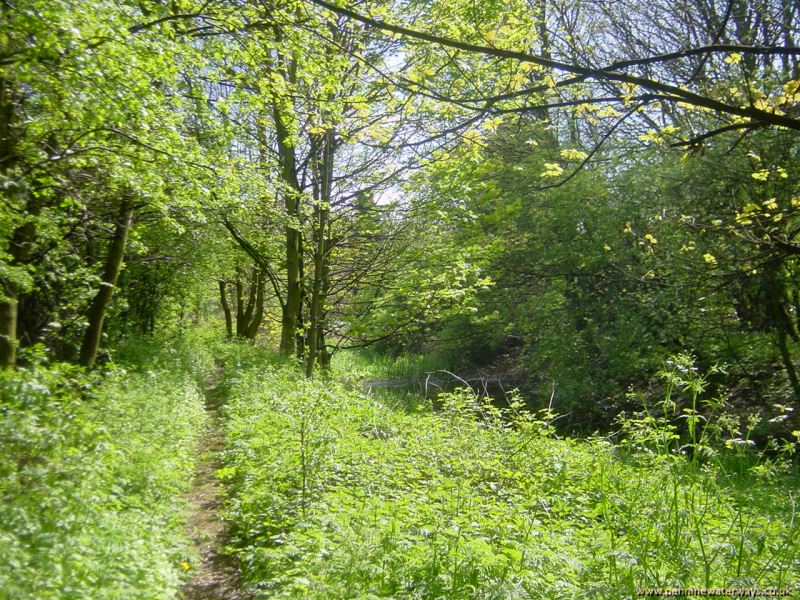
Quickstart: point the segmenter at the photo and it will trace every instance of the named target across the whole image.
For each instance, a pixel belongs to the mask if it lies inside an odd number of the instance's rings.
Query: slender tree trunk
[[[224,314],[226,327],[226,336],[229,340],[233,337],[232,316],[229,304],[228,304],[226,291],[227,283],[223,280],[218,280],[221,306]]]
[[[14,366],[16,362],[16,353],[18,342],[18,326],[19,306],[21,297],[25,290],[14,280],[2,280],[2,291],[5,298],[0,302],[0,368]],[[17,228],[13,234],[10,246],[11,265],[24,265],[27,261],[36,233],[35,225],[30,222]]]
[[[307,327],[306,318],[307,296],[304,251],[304,241],[303,234],[299,233],[300,244],[299,259],[300,287],[299,308],[297,318],[295,345],[295,354],[296,358],[302,361],[306,351],[306,345]]]
[[[16,350],[19,340],[19,307],[26,290],[13,280],[3,280],[2,289],[6,299],[0,303],[0,366],[5,367],[15,366],[16,358]],[[11,264],[15,266],[25,265],[29,261],[32,247],[36,239],[36,226],[33,222],[29,221],[14,230],[9,251],[12,259]],[[25,204],[26,211],[30,217],[34,217],[40,213],[40,205],[32,198]]]
[[[319,246],[315,249],[313,282],[309,315],[308,344],[308,352],[306,358],[306,367],[305,371],[308,378],[312,377],[315,365],[318,358],[318,353],[320,338],[319,324],[321,297],[321,288],[319,278],[321,271],[321,257],[318,252]]]
[[[325,242],[325,250],[322,273],[322,282],[321,303],[318,327],[319,351],[318,349],[319,357],[320,367],[324,369],[328,369],[331,361],[331,355],[328,349],[325,337],[325,331],[327,314],[326,305],[330,290],[331,285],[330,280],[330,259],[334,243],[330,236],[330,228],[329,226],[328,236]]]
[[[786,372],[793,390],[796,400],[800,400],[800,382],[794,365],[792,359],[788,344],[788,333],[784,327],[780,327],[778,331],[778,344],[779,348]]]
[[[254,311],[250,320],[246,334],[246,337],[251,340],[255,340],[262,322],[264,313],[264,294],[266,282],[265,283],[266,275],[260,271],[257,277],[258,277],[258,283],[255,296]]]
[[[320,332],[321,296],[321,287],[320,278],[322,267],[321,263],[323,259],[319,252],[319,243],[315,249],[314,266],[314,274],[313,285],[310,309],[310,325],[308,334],[309,344],[308,356],[306,358],[306,377],[312,377],[315,365],[319,357]]]
[[[300,233],[291,226],[286,226],[286,247],[287,287],[286,300],[283,314],[280,351],[291,356],[295,353],[299,318],[302,307],[302,290],[300,249]],[[287,211],[296,215],[298,202],[296,199],[286,203],[292,207]]]
[[[244,313],[242,330],[238,332],[239,337],[250,338],[249,334],[256,304],[257,291],[259,283],[258,279],[259,273],[256,268],[252,268],[251,274],[247,305]]]
[[[319,167],[320,177],[318,200],[315,210],[314,245],[314,265],[310,312],[310,323],[308,335],[308,355],[306,359],[306,377],[312,377],[315,365],[320,359],[320,342],[324,343],[321,326],[324,300],[323,293],[323,283],[327,259],[326,252],[326,238],[332,189],[331,190],[335,136],[332,130],[325,133],[322,148],[322,155]]]
[[[300,202],[302,191],[299,182],[295,146],[290,126],[294,116],[292,107],[285,111],[279,99],[274,99],[271,106],[277,141],[280,179],[286,215],[285,236],[286,272],[286,290],[285,301],[282,306],[282,318],[280,348],[281,353],[290,356],[296,354],[297,344],[298,321],[302,308],[302,274],[301,270],[302,244],[300,232]],[[274,31],[279,47],[275,64],[269,61],[268,68],[276,70],[272,72],[283,78],[290,88],[297,83],[297,61],[293,55],[284,55],[280,47],[283,36],[280,28],[276,27]],[[286,98],[287,103],[293,104],[293,100]]]
[[[18,283],[6,278],[0,280],[0,291],[3,297],[0,301],[0,368],[14,367],[16,361],[18,306],[19,297],[22,291]],[[0,173],[5,181],[17,162],[14,122],[17,98],[11,82],[0,76]],[[28,249],[17,245],[22,230],[18,229],[11,236],[9,253],[12,257],[12,262],[16,263],[17,255],[20,251],[24,252]],[[18,191],[8,186],[2,193],[2,201],[12,207],[19,205]],[[0,17],[5,13],[5,5],[0,11]]]
[[[123,262],[128,236],[133,222],[133,204],[126,198],[121,204],[114,235],[102,274],[101,286],[94,298],[87,313],[88,325],[80,350],[79,363],[91,369],[94,365],[101,340],[103,324]]]
[[[244,294],[242,281],[241,279],[242,275],[241,270],[237,268],[237,277],[234,284],[236,305],[236,336],[241,337],[245,327],[244,322]]]
[[[0,304],[0,368],[6,368],[14,366],[16,362],[16,346],[17,324],[19,291],[18,286],[11,282],[5,282],[2,291],[5,298]]]
[[[287,288],[285,305],[283,305],[280,350],[284,354],[295,355],[298,320],[302,308],[301,247],[301,236],[298,228],[299,218],[300,188],[297,175],[295,151],[291,143],[291,136],[284,120],[283,112],[275,102],[273,106],[273,115],[277,134],[279,161],[287,223],[285,231],[286,275]]]

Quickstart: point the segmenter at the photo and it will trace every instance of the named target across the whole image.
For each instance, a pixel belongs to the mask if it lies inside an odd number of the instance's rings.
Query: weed
[[[756,586],[797,585],[798,551],[794,477],[779,470],[767,480],[749,468],[734,478],[726,465],[724,437],[729,431],[721,405],[702,400],[703,380],[696,372],[672,372],[671,390],[662,405],[622,422],[625,438],[618,444],[599,437],[581,441],[555,437],[551,414],[531,415],[518,397],[511,397],[508,408],[499,408],[465,388],[440,396],[437,411],[419,401],[413,411],[336,381],[304,382],[292,365],[271,364],[237,369],[227,416],[229,439],[227,455],[233,493],[229,516],[237,523],[236,548],[244,563],[246,579],[260,596],[279,598],[358,598],[381,597],[434,598],[629,598],[637,587]]]

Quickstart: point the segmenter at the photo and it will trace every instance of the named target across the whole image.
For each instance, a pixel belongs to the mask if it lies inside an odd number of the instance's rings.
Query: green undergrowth
[[[477,400],[470,392],[460,391],[440,397],[441,408],[435,411],[423,404],[367,395],[340,381],[354,377],[355,362],[344,360],[331,379],[305,380],[297,369],[244,346],[229,348],[224,384],[229,398],[225,413],[228,441],[225,467],[218,474],[232,486],[228,514],[234,525],[234,546],[243,564],[245,581],[262,598],[631,598],[637,587],[780,587],[800,584],[800,524],[797,517],[797,478],[775,462],[770,469],[728,469],[729,461],[700,461],[672,452],[659,452],[641,434],[620,445],[601,438],[584,440],[558,439],[547,421],[524,412],[519,401],[502,411]]]
[[[366,350],[358,351],[339,352],[333,358],[333,368],[340,381],[360,383],[366,380],[418,380],[428,373],[451,368],[448,364],[436,356],[417,354],[403,354],[395,357],[377,354]]]
[[[0,375],[0,599],[139,599],[174,598],[182,578],[181,563],[187,559],[188,546],[184,534],[186,505],[182,498],[193,475],[198,432],[204,421],[203,397],[198,383],[213,366],[210,355],[197,344],[180,338],[164,344],[147,337],[130,341],[113,364],[91,375],[66,364],[41,365]]]

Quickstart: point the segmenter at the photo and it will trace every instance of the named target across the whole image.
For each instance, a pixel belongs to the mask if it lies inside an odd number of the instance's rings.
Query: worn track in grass
[[[181,600],[245,600],[251,596],[242,590],[236,560],[223,552],[228,540],[228,526],[222,517],[224,497],[222,485],[215,473],[221,467],[220,454],[225,444],[220,425],[219,411],[222,398],[217,388],[220,372],[219,368],[216,373],[206,381],[205,391],[208,420],[199,440],[198,449],[199,458],[193,486],[187,498],[195,508],[188,521],[188,531],[201,562],[190,566],[190,578],[182,588],[180,596]]]

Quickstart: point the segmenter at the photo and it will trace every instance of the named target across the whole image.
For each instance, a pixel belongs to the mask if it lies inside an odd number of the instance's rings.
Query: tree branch
[[[800,120],[785,115],[773,113],[750,106],[742,107],[725,103],[669,84],[638,76],[601,68],[593,68],[576,64],[572,64],[523,52],[473,44],[411,29],[366,16],[347,8],[337,6],[325,0],[307,0],[334,13],[363,23],[381,30],[424,41],[469,52],[527,63],[600,81],[612,81],[635,85],[644,89],[672,96],[678,101],[694,106],[705,108],[721,113],[744,117],[769,126],[777,126],[800,131]],[[716,46],[722,48],[728,46]]]
[[[160,24],[172,21],[193,19],[207,16],[202,13],[188,13],[186,14],[175,14],[162,17],[149,22],[129,27],[128,32],[132,34],[136,34],[140,32],[154,27]]]
[[[735,123],[718,128],[692,138],[691,139],[670,144],[671,147],[691,147],[699,145],[702,141],[726,132],[744,129],[748,131],[765,127],[766,125],[762,123],[745,122],[747,123]]]
[[[239,232],[226,216],[223,216],[223,224],[230,233],[239,246],[245,251],[258,266],[260,266],[269,279],[281,308],[285,308],[285,302],[279,286],[277,278],[268,260],[263,257]]]
[[[568,176],[553,184],[545,186],[538,186],[534,188],[540,191],[557,188],[567,183],[583,170],[583,169],[610,137],[617,128],[629,117],[639,109],[642,105],[637,105],[620,117],[609,129],[581,162]]]

